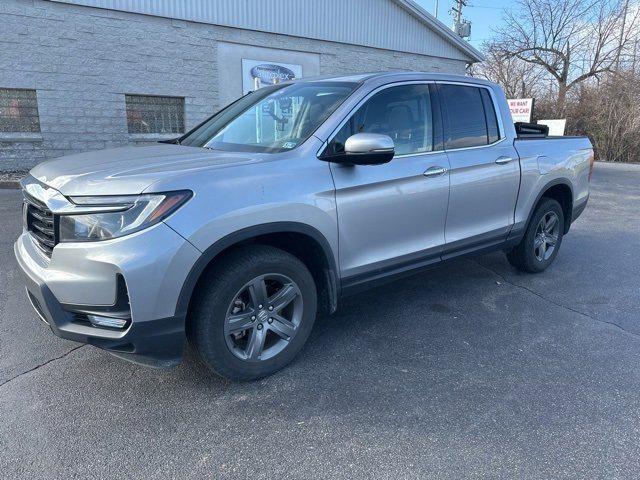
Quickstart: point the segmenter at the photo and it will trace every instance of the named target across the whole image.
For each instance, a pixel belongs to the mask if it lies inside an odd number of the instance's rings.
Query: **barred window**
[[[40,133],[40,127],[36,90],[17,89],[0,88],[0,133]]]
[[[184,120],[184,98],[174,97],[139,95],[125,95],[126,108],[128,131],[131,134],[173,134],[184,133],[185,129]]]

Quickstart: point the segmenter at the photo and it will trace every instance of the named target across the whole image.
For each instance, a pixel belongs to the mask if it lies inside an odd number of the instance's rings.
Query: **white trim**
[[[0,143],[26,143],[41,142],[43,141],[43,137],[41,132],[0,132]]]
[[[167,140],[175,139],[185,135],[185,131],[180,133],[132,133],[128,134],[129,140],[135,142],[149,142]]]

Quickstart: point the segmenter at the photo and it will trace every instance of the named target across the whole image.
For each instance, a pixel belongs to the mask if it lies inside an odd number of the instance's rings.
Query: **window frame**
[[[470,82],[452,81],[437,81],[435,85],[453,85],[478,88],[487,90],[489,94],[496,118],[498,127],[498,140],[484,145],[479,145],[467,147],[450,148],[446,148],[446,138],[448,138],[448,132],[444,120],[446,106],[443,101],[440,89],[438,87],[438,95],[441,107],[443,118],[443,123],[442,127],[443,131],[443,137],[444,151],[448,152],[461,151],[475,149],[485,148],[494,146],[506,140],[506,136],[496,97],[493,90],[490,86]],[[483,107],[485,122],[487,122],[487,114],[484,103],[481,95],[481,100]],[[487,128],[488,130],[488,124],[486,124]]]
[[[172,138],[184,136],[187,130],[186,119],[186,107],[187,105],[185,96],[171,95],[148,94],[142,93],[124,93],[125,119],[127,127],[127,134],[133,138]],[[138,97],[161,98],[176,99],[181,100],[182,116],[182,132],[131,132],[129,129],[129,114],[127,97]]]
[[[396,159],[418,156],[437,154],[441,154],[445,151],[444,146],[444,129],[441,102],[439,93],[437,90],[437,82],[434,80],[410,80],[390,83],[378,86],[361,98],[332,131],[317,153],[317,158],[326,160],[330,160],[331,155],[324,155],[328,149],[330,144],[346,123],[351,121],[354,116],[365,103],[372,97],[382,91],[392,88],[411,85],[428,85],[431,103],[433,126],[433,150],[426,152],[421,152],[398,155],[394,155],[392,161]]]

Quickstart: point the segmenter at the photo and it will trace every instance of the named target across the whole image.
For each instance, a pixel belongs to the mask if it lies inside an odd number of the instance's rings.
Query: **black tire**
[[[317,296],[316,285],[310,272],[298,258],[280,249],[263,245],[248,245],[234,249],[219,260],[211,270],[207,271],[199,282],[187,323],[187,337],[190,344],[204,364],[211,370],[219,375],[234,381],[243,381],[256,379],[270,375],[281,369],[293,360],[308,338],[315,320],[317,308]],[[301,300],[298,316],[299,322],[294,334],[279,353],[272,357],[264,360],[258,359],[251,360],[238,358],[227,343],[234,337],[225,337],[225,322],[229,309],[240,291],[254,278],[270,274],[275,274],[285,276],[294,282],[300,294]],[[256,332],[252,327],[243,334],[252,335]],[[264,322],[264,332],[270,332],[266,327]]]
[[[564,214],[561,206],[556,200],[549,198],[543,198],[535,210],[528,225],[523,238],[520,243],[507,253],[507,258],[510,264],[520,271],[531,273],[538,273],[543,271],[551,265],[558,253],[562,242],[564,231]],[[557,238],[553,250],[546,259],[542,255],[542,260],[536,253],[536,237],[540,223],[545,216],[553,215],[554,213],[557,218],[558,223]]]

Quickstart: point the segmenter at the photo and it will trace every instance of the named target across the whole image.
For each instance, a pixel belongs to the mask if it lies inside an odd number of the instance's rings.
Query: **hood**
[[[142,147],[126,147],[75,154],[43,162],[32,169],[30,174],[41,182],[54,188],[66,196],[139,194],[156,182],[174,176],[183,174],[190,171],[205,170],[260,161],[261,154],[252,154],[224,152],[185,146],[165,144]]]

